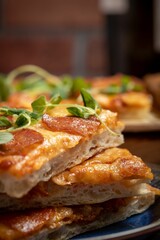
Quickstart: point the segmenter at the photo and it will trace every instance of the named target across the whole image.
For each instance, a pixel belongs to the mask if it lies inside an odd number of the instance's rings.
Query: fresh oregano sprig
[[[83,100],[84,106],[77,105],[68,107],[67,109],[72,115],[83,118],[89,118],[91,116],[96,116],[97,118],[105,128],[107,128],[109,132],[113,135],[117,135],[117,133],[113,132],[103,121],[102,123],[101,117],[100,119],[99,115],[101,111],[102,110],[100,105],[99,104],[86,89],[81,89],[81,95]]]
[[[4,116],[0,116],[0,127],[3,128],[7,128],[11,126],[12,126],[12,124],[10,120],[6,117]]]
[[[61,102],[61,97],[58,95],[57,95],[49,100],[48,102],[44,96],[38,97],[32,104],[32,111],[27,110],[23,109],[12,108],[8,107],[1,107],[0,110],[0,114],[2,114],[2,116],[0,116],[0,127],[7,128],[6,131],[12,131],[18,128],[28,127],[29,126],[36,123],[42,116],[45,111],[47,111],[47,109],[52,108],[59,104],[60,100]],[[11,121],[6,117],[9,116],[13,116],[13,120],[15,120],[16,121]]]
[[[101,121],[98,115],[100,113],[101,109],[100,105],[98,103],[86,89],[81,89],[81,94],[84,105],[84,106],[79,105],[75,105],[67,107],[67,109],[72,115],[83,118],[89,118],[89,117],[94,115]]]
[[[75,116],[83,118],[87,118],[93,115],[98,116],[101,110],[101,108],[91,95],[86,89],[81,89],[81,95],[83,100],[84,106],[76,104],[61,104],[67,108],[68,112]],[[30,105],[32,105],[33,113],[35,113],[39,115],[41,115],[48,111],[48,110],[53,108],[57,106],[61,101],[63,99],[59,96],[61,95],[56,95],[48,101],[46,99],[44,96],[41,96],[37,99]]]
[[[58,95],[56,95],[49,100],[51,101],[47,101],[45,97],[41,96],[34,101],[32,103],[32,111],[21,109],[6,107],[1,107],[0,110],[0,115],[1,113],[0,120],[0,126],[2,130],[1,129],[0,136],[0,144],[4,144],[12,140],[13,139],[13,135],[11,132],[18,129],[27,127],[34,124],[39,120],[40,120],[44,112],[51,108],[53,108],[59,104],[62,98]],[[9,116],[13,116],[13,121],[11,121],[6,117]]]
[[[50,99],[50,101],[47,101],[45,97],[46,96],[41,96],[38,98],[33,102],[32,103],[31,105],[33,110],[33,113],[40,115],[40,116],[49,109],[52,108],[53,108],[58,105],[61,101],[62,99],[60,95],[58,94],[55,95],[55,96]]]

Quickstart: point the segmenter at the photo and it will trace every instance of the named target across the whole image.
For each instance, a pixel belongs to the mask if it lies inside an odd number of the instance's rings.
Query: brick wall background
[[[0,72],[6,73],[18,66],[25,64],[36,64],[55,74],[62,74],[67,73],[75,75],[85,75],[89,76],[106,74],[107,70],[107,54],[104,30],[104,17],[99,8],[99,4],[98,0],[17,0],[0,0]]]

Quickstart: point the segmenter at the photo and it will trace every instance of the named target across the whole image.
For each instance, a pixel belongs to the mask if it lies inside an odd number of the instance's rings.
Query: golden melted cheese
[[[24,237],[28,237],[33,235],[44,229],[52,229],[52,231],[56,230],[62,226],[68,224],[76,223],[81,224],[86,224],[96,220],[100,215],[102,211],[111,212],[116,212],[123,206],[127,205],[129,199],[114,199],[100,204],[86,205],[70,207],[56,207],[58,208],[51,207],[40,209],[15,212],[2,213],[0,216],[0,240],[14,240],[23,239]]]
[[[46,163],[51,159],[55,157],[80,143],[80,141],[85,141],[87,138],[80,135],[77,135],[64,132],[55,132],[45,129],[41,122],[36,125],[30,128],[38,132],[42,135],[44,139],[42,143],[37,145],[33,149],[28,148],[28,153],[26,149],[27,154],[21,155],[15,153],[10,156],[0,156],[0,166],[0,172],[2,173],[6,172],[19,178],[25,175],[30,174],[38,170]],[[111,129],[114,131],[122,132],[121,131],[124,127],[122,123],[117,120],[117,115],[108,111],[103,111],[100,115],[101,120]],[[104,124],[100,124],[97,131],[92,134],[93,135],[88,136],[88,139],[95,135],[99,134],[107,130]]]
[[[122,181],[128,179],[152,179],[153,175],[150,168],[146,166],[146,165],[141,159],[137,157],[132,155],[129,151],[125,149],[116,148],[106,149],[105,151],[78,165],[52,178],[53,182],[59,185],[63,185],[76,183],[95,184],[112,183],[110,182]]]
[[[16,154],[12,156],[0,156],[0,161],[5,161],[14,159],[13,163],[10,167],[10,168],[6,169],[7,172],[17,177],[20,177],[33,172],[40,169],[46,162],[70,148],[74,147],[78,144],[82,137],[77,135],[72,135],[67,133],[57,132],[53,132],[43,129],[39,129],[33,128],[43,135],[44,139],[43,143],[39,145],[34,149],[30,151],[27,155],[23,156],[16,156]],[[2,171],[6,170],[3,167]],[[15,160],[17,159],[18,161]]]

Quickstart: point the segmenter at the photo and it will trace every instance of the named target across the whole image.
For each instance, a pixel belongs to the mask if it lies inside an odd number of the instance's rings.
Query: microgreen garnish
[[[93,115],[98,115],[96,114],[100,113],[101,109],[99,105],[90,94],[87,90],[83,89],[81,89],[81,93],[84,104],[84,106],[76,104],[63,104],[64,107],[65,105],[68,111],[68,112],[75,116],[83,118],[87,118]],[[57,94],[48,101],[46,99],[44,96],[41,96],[37,99],[30,105],[32,105],[33,113],[34,113],[40,116],[41,115],[48,111],[47,110],[51,109],[55,107],[59,104],[62,99],[60,96],[60,95]]]
[[[75,96],[77,96],[77,92],[79,94],[81,88],[89,88],[90,84],[86,82],[84,78],[80,77],[71,77],[70,75],[66,75],[58,77],[53,75],[45,70],[37,66],[33,65],[24,65],[17,68],[12,71],[6,76],[6,81],[4,82],[3,80],[3,83],[8,82],[11,87],[13,92],[22,91],[28,91],[37,93],[42,94],[47,93],[51,96],[55,96],[53,95],[58,94],[64,99]],[[2,92],[6,92],[8,91],[4,91]],[[13,83],[14,80],[14,85]]]
[[[99,104],[86,89],[81,89],[81,95],[83,100],[84,106],[94,109],[96,113],[101,111],[101,108]]]
[[[79,105],[75,105],[67,107],[67,109],[72,115],[83,118],[88,118],[93,115],[97,117],[100,121],[101,123],[101,120],[98,115],[100,113],[101,109],[100,105],[97,102],[86,89],[81,89],[81,94],[84,105],[84,106]]]
[[[33,102],[32,101],[31,107],[32,105],[33,112],[40,115],[43,114],[44,111],[46,107],[47,102],[45,96],[41,96],[38,98]]]
[[[87,89],[90,88],[90,84],[86,82],[84,78],[82,77],[72,77],[68,75],[65,75],[60,77],[60,82],[53,87],[52,90],[52,95],[56,94],[54,93],[59,93],[63,99],[65,99],[71,97],[76,97],[78,93],[79,94],[81,89],[83,88]]]
[[[7,132],[1,132],[0,135],[0,144],[4,144],[12,140],[13,139],[13,135],[11,133]]]
[[[55,107],[60,103],[62,99],[60,95],[56,95],[53,97],[48,101],[46,100],[45,96],[41,96],[34,101],[33,101],[31,105],[32,107],[32,111],[27,110],[23,109],[19,109],[7,107],[1,107],[0,110],[0,126],[3,127],[7,127],[6,131],[4,136],[4,130],[0,132],[0,140],[5,136],[3,141],[1,140],[0,144],[5,143],[6,143],[12,139],[12,133],[9,133],[17,129],[24,128],[34,124],[41,119],[44,113],[51,109]],[[87,119],[91,116],[96,116],[99,121],[107,128],[107,127],[102,121],[99,116],[100,111],[101,113],[101,108],[99,105],[91,95],[86,89],[81,89],[81,95],[83,100],[84,106],[76,104],[63,104],[61,105],[65,106],[69,113],[73,115],[74,116]],[[13,121],[11,122],[8,120],[7,116],[13,116]],[[109,131],[113,133],[108,127]],[[8,137],[6,137],[7,135],[8,134]]]
[[[123,75],[121,79],[120,84],[118,84],[114,83],[108,86],[105,89],[101,90],[102,93],[110,95],[114,95],[116,94],[128,92],[133,91],[142,91],[143,89],[142,85],[139,84],[134,82],[135,81],[132,81],[131,77],[127,76],[128,75]]]
[[[72,114],[73,116],[77,116],[78,117],[87,119],[88,118],[91,116],[96,115],[95,109],[94,111],[92,108],[90,108],[78,105],[73,106],[67,107],[68,112]]]
[[[0,116],[0,127],[4,128],[2,127],[7,128],[11,126],[12,126],[12,124],[7,117],[4,116]]]
[[[24,113],[19,114],[19,115],[16,120],[15,123],[14,127],[17,128],[21,128],[25,126],[26,127],[30,125],[31,125],[31,116],[28,114],[24,112]]]
[[[7,82],[8,80],[11,84],[13,80],[19,76],[23,74],[30,73],[34,74],[34,75],[36,78],[37,81],[37,77],[38,75],[40,79],[45,79],[49,82],[53,84],[57,84],[55,83],[59,82],[59,78],[51,74],[45,70],[40,67],[33,65],[25,65],[21,66],[17,68],[10,72],[7,76]],[[32,80],[32,76],[31,74],[31,78]],[[26,83],[27,85],[27,82]]]
[[[46,96],[41,96],[38,98],[33,102],[32,101],[31,107],[32,105],[33,112],[39,115],[42,115],[46,110],[47,112],[47,109],[53,108],[57,105],[59,104],[62,99],[60,95],[56,94],[55,96],[50,99],[50,101],[47,101],[45,97]]]
[[[10,94],[10,89],[9,84],[7,80],[5,75],[1,74],[0,75],[0,101],[4,101],[7,100],[7,99]]]
[[[82,88],[83,89],[89,89],[91,88],[91,84],[85,81],[86,80],[82,77],[76,77],[72,79],[71,78],[72,84],[71,94],[74,96],[77,96],[77,92],[79,94]]]
[[[0,127],[5,128],[6,128],[5,133],[3,129],[0,133],[0,139],[4,137],[3,142],[1,139],[0,144],[9,142],[11,139],[12,131],[22,128],[27,127],[33,124],[39,120],[40,116],[37,114],[24,109],[20,109],[5,107],[1,107],[0,110],[0,114],[4,114],[1,116],[0,117]],[[13,117],[13,121],[10,121],[7,117],[7,116],[11,116]],[[6,133],[6,135],[3,134]],[[10,137],[5,137],[8,136]]]

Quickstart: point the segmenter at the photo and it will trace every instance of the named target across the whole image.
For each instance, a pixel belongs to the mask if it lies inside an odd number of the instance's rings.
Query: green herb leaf
[[[18,115],[24,112],[27,112],[27,110],[23,109],[19,109],[7,107],[1,107],[0,109],[0,113],[1,113],[7,116],[11,116],[15,114],[16,115]]]
[[[121,79],[121,87],[120,92],[122,93],[130,91],[133,89],[134,83],[132,82],[130,77],[126,75],[123,75]]]
[[[79,93],[82,88],[90,88],[91,84],[87,83],[84,78],[80,77],[73,77],[69,75],[65,75],[61,77],[61,82],[58,83],[53,90],[52,94],[59,93],[62,97],[64,99],[75,96]]]
[[[81,89],[81,94],[84,104],[84,106],[94,109],[96,113],[101,111],[101,108],[99,104],[98,103],[86,89]]]
[[[11,128],[7,130],[15,130],[13,129],[22,127],[26,126],[29,126],[31,124],[35,124],[40,117],[37,113],[31,112],[27,110],[23,109],[19,109],[6,107],[1,107],[0,109],[0,113],[4,115],[4,116],[1,116],[1,120],[4,122],[0,124],[5,124],[9,127],[11,127]],[[9,121],[5,116],[14,116],[12,115],[18,116],[15,122],[13,123],[7,121]]]
[[[50,100],[49,103],[50,103],[54,105],[55,104],[59,104],[61,102],[62,98],[59,94],[54,95]]]
[[[102,90],[101,89],[101,93],[107,94],[109,95],[113,95],[126,92],[133,91],[142,91],[143,89],[143,87],[139,84],[137,84],[133,81],[132,80],[130,76],[124,75],[123,75],[121,79],[121,81],[120,85],[118,84],[112,84],[110,85],[106,88]]]
[[[9,119],[4,116],[0,116],[0,127],[8,127],[12,126],[12,124],[9,120]]]
[[[110,85],[106,88],[102,90],[101,89],[101,93],[108,94],[109,95],[113,95],[117,94],[121,92],[121,90],[120,86],[119,86],[115,84],[112,84]]]
[[[41,96],[38,98],[33,102],[32,102],[31,106],[32,104],[33,113],[38,114],[39,116],[43,114],[48,108],[53,108],[58,104],[59,104],[62,99],[60,95],[58,94],[55,95],[55,96],[51,98],[49,102],[46,100],[45,96]]]
[[[59,84],[59,93],[62,97],[64,99],[69,98],[71,95],[72,94],[73,80],[70,76],[64,76],[62,80],[61,78],[61,84]]]
[[[38,119],[39,121],[40,115],[39,114],[32,112],[28,112],[27,115],[28,113],[31,118],[31,124],[34,120],[34,123],[36,120],[36,123]]]
[[[78,93],[79,93],[82,88],[85,89],[89,89],[91,86],[91,84],[86,82],[84,78],[80,77],[77,77],[71,81],[73,81],[72,91],[72,95],[74,95]]]
[[[72,108],[72,106],[67,108],[68,112],[75,116],[82,118],[85,118],[86,119],[93,115],[95,115],[95,111],[93,109],[82,106],[78,105],[80,106],[76,105],[78,106],[73,106]]]
[[[25,127],[30,125],[31,123],[31,117],[26,113],[21,113],[16,120],[15,124],[15,128],[20,128],[25,126]]]
[[[63,76],[62,76],[60,81],[57,84],[53,85],[52,86],[52,96],[56,95],[54,94],[59,94],[63,99],[67,99],[66,98],[70,97],[72,88],[73,82],[71,77],[67,75]]]
[[[10,88],[7,80],[5,75],[1,74],[0,75],[0,101],[4,101],[7,100],[7,99],[10,94],[10,89],[12,88]]]
[[[46,92],[51,94],[52,88],[48,82],[43,80],[44,79],[39,76],[35,74],[32,74],[32,75],[22,79],[22,80],[17,81],[14,86],[16,91],[27,91],[25,90],[32,92],[40,93],[44,93]]]
[[[89,117],[94,115],[95,116],[101,121],[98,115],[99,112],[100,114],[101,109],[100,105],[97,102],[86,89],[81,89],[81,94],[84,104],[84,106],[78,105],[69,106],[67,109],[72,115],[83,118],[89,118]]]
[[[0,144],[4,144],[9,142],[13,139],[13,135],[11,133],[7,132],[0,132]]]
[[[143,91],[143,86],[139,84],[135,84],[133,90],[134,91],[138,92]]]
[[[47,104],[47,102],[45,96],[40,96],[40,97],[36,99],[36,100],[32,102],[31,107],[32,105],[33,112],[39,115],[42,115],[44,112],[46,108]]]

